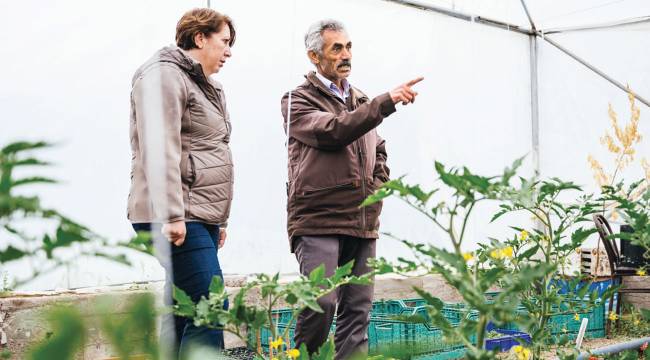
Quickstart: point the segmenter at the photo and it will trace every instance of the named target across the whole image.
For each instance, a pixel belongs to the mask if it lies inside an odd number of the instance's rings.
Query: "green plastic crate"
[[[465,352],[462,344],[444,342],[441,330],[429,324],[419,324],[400,320],[393,318],[402,315],[422,315],[426,320],[427,314],[424,299],[407,299],[405,300],[374,301],[368,331],[370,353],[378,354],[388,347],[407,345],[419,358],[428,359],[435,355],[436,359],[458,358]],[[285,329],[289,328],[288,334],[290,346],[294,347],[295,320],[289,324],[292,313],[290,309],[274,310],[272,314],[278,334],[282,334]],[[451,323],[458,323],[463,317],[474,313],[462,304],[445,304],[442,313]],[[271,332],[267,327],[260,330],[260,343],[264,351],[268,352],[269,340]],[[257,343],[256,334],[252,331],[248,336],[249,348],[254,349]],[[331,327],[331,333],[335,332],[336,318]]]
[[[402,301],[406,306],[413,307],[418,307],[427,305],[427,303],[424,299],[418,298],[413,298],[409,299],[403,299]]]
[[[461,322],[461,320],[469,318],[470,319],[478,319],[479,315],[478,311],[469,308],[466,304],[462,303],[445,303],[442,309],[442,313],[444,317],[452,322],[457,324]]]
[[[572,308],[563,306],[561,307],[561,311],[569,311],[572,313],[560,315],[553,315],[549,320],[548,326],[551,328],[551,333],[555,336],[559,336],[565,334],[571,339],[577,337],[583,317],[589,319],[585,335],[586,338],[605,337],[605,307],[603,303],[589,310],[587,310],[582,306]],[[580,316],[580,320],[575,320],[574,317],[576,313]]]
[[[371,317],[368,330],[369,350],[370,354],[381,354],[383,350],[392,346],[402,347],[407,346],[416,354],[412,359],[450,359],[460,357],[464,354],[464,348],[462,344],[454,342],[446,342],[443,338],[441,330],[430,324],[422,324],[402,321],[394,317],[406,315],[421,315],[427,320],[426,302],[422,299],[405,299],[401,300],[378,301],[373,303]],[[577,336],[582,318],[589,317],[589,322],[585,336],[589,338],[601,338],[605,336],[605,305],[600,305],[588,311],[579,305],[567,303],[561,306],[561,310],[572,312],[569,314],[552,316],[548,324],[554,337],[565,335],[572,339]],[[478,318],[478,312],[469,308],[465,303],[445,303],[442,310],[443,315],[453,324],[457,324],[464,318]],[[295,321],[288,325],[291,315],[291,309],[275,310],[273,315],[277,328],[277,332],[281,333],[289,326],[289,334],[290,346],[294,346],[293,339],[295,327]],[[267,329],[262,329],[260,338],[263,350],[268,351],[268,340],[271,332]],[[254,349],[256,342],[255,334],[251,333],[248,337],[250,347]],[[498,327],[510,330],[520,330],[513,324]],[[581,320],[577,321],[573,318],[575,313],[580,314]],[[336,318],[331,327],[331,333],[335,332]],[[522,307],[519,312],[524,314],[526,310]]]
[[[371,317],[368,329],[368,344],[369,354],[386,354],[388,351],[398,349],[408,349],[410,354],[415,355],[421,355],[426,354],[430,356],[436,355],[440,359],[447,358],[444,354],[452,352],[455,353],[464,352],[464,347],[462,343],[453,341],[451,342],[444,340],[442,330],[425,323],[414,323],[391,319],[387,317],[379,316]]]
[[[377,301],[373,302],[371,312],[374,315],[408,315],[413,314],[414,306],[407,306],[403,300],[384,300],[382,301]]]
[[[444,339],[442,330],[429,323],[415,323],[396,319],[396,315],[421,315],[427,320],[426,302],[422,299],[406,299],[395,301],[383,302],[374,305],[368,331],[369,354],[385,354],[396,349],[408,349],[412,359],[452,359],[463,357],[466,349],[460,341],[448,341]],[[453,324],[458,324],[464,317],[477,317],[477,312],[470,309],[464,304],[446,303],[441,311],[444,317]]]
[[[553,311],[562,310],[570,313],[553,315],[548,320],[547,326],[551,331],[551,335],[555,338],[565,335],[571,340],[577,338],[582,320],[585,316],[589,320],[585,334],[585,338],[602,338],[606,337],[605,326],[606,311],[604,303],[589,310],[586,309],[584,305],[577,304],[571,304],[568,301],[559,307],[554,307]],[[509,330],[521,330],[513,323],[509,323],[503,326],[499,326],[499,328]],[[517,312],[524,314],[528,311],[522,307]],[[580,320],[575,320],[574,317],[576,313],[580,316]]]
[[[388,317],[393,316],[416,315],[420,315],[428,320],[428,314],[426,308],[426,301],[422,299],[405,299],[403,300],[391,300],[374,302],[373,305],[371,315],[376,316]],[[465,317],[478,318],[478,312],[470,309],[463,303],[445,303],[441,311],[443,315],[447,319],[454,324],[458,324]]]

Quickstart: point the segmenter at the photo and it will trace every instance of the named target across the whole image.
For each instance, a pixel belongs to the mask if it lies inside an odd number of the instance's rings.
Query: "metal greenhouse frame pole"
[[[530,67],[531,89],[531,133],[533,164],[534,171],[536,176],[540,174],[539,128],[539,114],[538,91],[538,58],[537,53],[538,45],[536,36],[532,35],[530,37]]]
[[[426,3],[420,0],[382,0],[388,2],[395,3],[420,9],[434,12],[460,19],[519,33],[527,35],[531,35],[538,36],[571,57],[603,78],[627,93],[628,89],[619,82],[586,61],[560,45],[556,42],[546,37],[544,30],[536,30],[534,23],[526,5],[525,0],[520,0],[528,18],[531,24],[532,30],[523,28],[517,25],[483,17],[469,14],[452,10]],[[573,31],[620,26],[638,23],[650,22],[650,16],[645,16],[635,19],[631,19],[624,23],[618,24],[601,25],[601,27],[588,26],[583,28],[575,28],[570,30]],[[633,93],[634,97],[646,106],[650,107],[650,102],[636,93]],[[553,33],[559,33],[558,29],[553,30]]]
[[[627,93],[629,91],[628,88],[618,81],[609,76],[603,72],[580,57],[574,54],[553,40],[552,40],[541,34],[541,38],[569,56],[603,78],[622,90]],[[639,101],[649,107],[650,107],[650,102],[636,93],[633,93],[633,96]]]
[[[574,32],[595,30],[608,29],[612,29],[629,26],[638,25],[646,23],[650,23],[650,16],[642,16],[618,21],[603,23],[587,25],[580,26],[559,28],[549,29],[544,30],[545,35]]]
[[[505,30],[527,35],[534,34],[532,30],[520,27],[520,26],[485,17],[477,16],[429,4],[419,0],[383,0],[388,2],[395,3],[423,10],[434,12],[459,19],[480,24],[498,28]]]
[[[548,33],[543,30],[538,30],[529,11],[525,0],[520,1],[530,24],[531,29],[522,28],[517,25],[465,13],[429,4],[419,0],[383,0],[390,2],[425,10],[456,18],[526,35],[530,37],[531,103],[532,149],[535,172],[539,174],[539,114],[538,91],[538,44],[537,37],[541,38],[615,86],[628,94],[628,88],[621,83],[554,41],[545,36],[549,33],[556,33],[618,27],[623,26],[650,22],[650,15],[637,18],[624,20],[617,22],[564,29],[550,29]],[[636,93],[632,93],[635,98],[646,106],[650,107],[650,102],[643,97]]]
[[[535,34],[567,55],[580,63],[592,71],[611,83],[625,92],[628,93],[629,89],[621,83],[608,75],[583,59],[554,41],[545,36],[545,31],[535,31]],[[520,0],[523,8],[530,22],[532,29],[535,30],[535,26],[526,4],[525,0]],[[650,103],[646,99],[635,93],[633,93],[635,98],[650,108]],[[650,18],[635,19],[637,23],[640,22],[649,21]],[[599,27],[585,27],[581,29],[591,28],[592,29]],[[575,31],[579,28],[574,28],[573,31]],[[612,26],[612,23],[607,26]],[[556,33],[560,31],[555,30]]]
[[[531,97],[531,137],[533,160],[533,166],[536,177],[541,173],[540,169],[539,132],[539,113],[538,78],[538,47],[536,27],[528,8],[524,0],[520,1],[528,19],[533,32],[529,35],[530,41],[529,50],[530,48],[530,61]]]

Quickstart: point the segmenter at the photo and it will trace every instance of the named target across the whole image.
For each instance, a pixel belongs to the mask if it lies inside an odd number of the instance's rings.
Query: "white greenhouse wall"
[[[350,81],[373,97],[421,74],[426,79],[416,87],[420,94],[415,104],[399,109],[378,128],[387,141],[392,177],[407,175],[408,181],[429,184],[434,180],[433,159],[449,165],[465,165],[481,174],[496,175],[518,157],[529,154],[521,175],[532,175],[530,55],[527,36],[378,0],[292,1],[212,1],[212,7],[233,17],[238,31],[232,58],[215,78],[224,84],[233,125],[232,146],[235,164],[235,193],[226,245],[220,252],[221,266],[225,273],[297,272],[297,263],[289,250],[286,235],[286,159],[279,103],[282,94],[303,81],[302,75],[311,69],[301,39],[310,23],[330,16],[346,23],[353,43],[353,70]],[[60,185],[37,188],[46,205],[55,207],[111,239],[124,239],[132,235],[125,212],[129,183],[130,157],[128,131],[130,80],[135,69],[161,47],[173,42],[176,21],[187,8],[206,5],[204,1],[114,1],[102,7],[79,0],[55,2],[16,2],[0,5],[2,55],[0,102],[3,114],[0,144],[19,139],[45,139],[60,144],[46,154],[57,165],[46,172],[63,181]],[[606,107],[609,100],[625,115],[625,95],[550,46],[541,43],[539,61],[541,174],[562,176],[587,184],[592,180],[585,158],[590,152],[603,158],[598,138],[607,127]],[[650,94],[650,71],[646,56],[631,56],[648,50],[647,32],[610,36],[607,51],[597,34],[592,37],[562,36],[557,39],[622,81],[639,85],[639,92]],[[160,279],[164,276],[155,260],[134,256],[136,266],[130,269],[98,260],[81,259],[78,263],[31,284],[31,288],[75,287]],[[384,205],[381,230],[414,241],[431,241],[444,247],[447,241],[430,223],[393,198]],[[492,210],[489,205],[478,209],[469,229],[467,248],[473,250],[478,242],[506,235],[503,225],[523,225],[531,221],[525,216],[507,218],[498,224],[486,225]],[[393,259],[407,254],[401,244],[382,237],[377,254]],[[9,270],[19,272],[26,264],[16,264]],[[33,26],[24,28],[25,13]],[[514,6],[496,8],[510,13]],[[646,120],[642,130],[650,135]],[[642,120],[648,109],[642,106]]]

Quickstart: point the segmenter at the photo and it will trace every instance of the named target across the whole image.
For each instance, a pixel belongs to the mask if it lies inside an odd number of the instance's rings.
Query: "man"
[[[288,136],[289,159],[288,172],[288,231],[292,250],[296,255],[302,274],[306,275],[321,264],[325,264],[327,276],[331,276],[337,267],[354,260],[353,275],[361,275],[370,271],[366,260],[375,256],[375,241],[378,236],[379,216],[382,204],[360,208],[361,202],[384,182],[390,179],[384,140],[378,136],[375,128],[388,116],[396,111],[395,104],[401,102],[405,105],[414,102],[417,93],[410,87],[423,79],[415,79],[371,100],[347,81],[351,68],[351,42],[343,25],[339,21],[325,20],[312,25],[305,36],[307,54],[317,71],[307,74],[305,82],[282,98],[282,111]],[[335,339],[337,359],[346,359],[356,351],[367,351],[367,330],[373,294],[373,286],[348,285],[319,299],[324,314],[306,310],[297,319],[295,342],[298,347],[304,342],[311,354],[326,340],[336,310],[337,317]]]

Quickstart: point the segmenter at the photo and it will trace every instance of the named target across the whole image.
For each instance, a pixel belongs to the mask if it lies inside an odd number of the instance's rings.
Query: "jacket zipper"
[[[363,135],[355,142],[357,147],[357,153],[359,158],[361,182],[361,186],[363,198],[364,201],[367,197],[365,179],[365,169],[364,158],[363,153],[361,147],[363,143]],[[361,223],[362,231],[366,231],[366,208],[361,206]],[[354,107],[355,100],[352,96],[352,94],[350,94],[345,103],[346,107],[350,110],[354,110],[355,106]]]
[[[188,156],[190,167],[190,174],[191,180],[189,184],[188,185],[188,215],[191,216],[192,191],[192,188],[196,179],[196,172],[193,158],[191,154],[191,152]]]
[[[361,149],[362,138],[361,137],[357,143],[357,147],[359,159],[361,174],[361,185],[363,197],[364,201],[367,197],[366,191],[365,176],[365,167],[363,159],[363,155]],[[366,231],[366,211],[365,207],[361,207],[362,226],[362,230]]]

